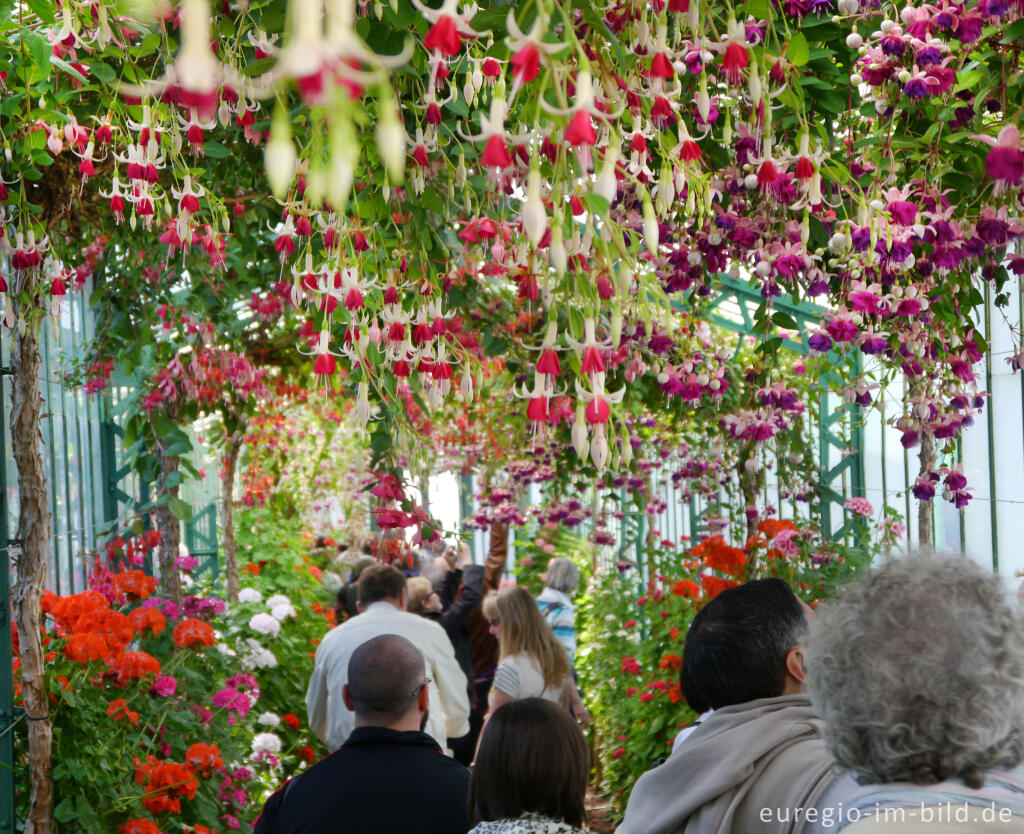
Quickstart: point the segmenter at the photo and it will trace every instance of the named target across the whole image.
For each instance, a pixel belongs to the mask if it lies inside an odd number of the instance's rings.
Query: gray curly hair
[[[547,571],[546,585],[555,590],[571,595],[578,589],[580,578],[580,572],[578,567],[571,559],[564,557],[551,558],[548,564]]]
[[[971,788],[981,787],[986,769],[1017,766],[1024,756],[1024,623],[1007,601],[998,578],[963,557],[915,556],[892,561],[851,586],[844,597],[812,619],[806,647],[809,692],[826,723],[826,740],[831,754],[863,784],[903,781],[929,785],[959,776]]]

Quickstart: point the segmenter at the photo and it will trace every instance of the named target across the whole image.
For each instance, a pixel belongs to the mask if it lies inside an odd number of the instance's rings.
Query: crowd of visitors
[[[964,558],[924,555],[895,559],[870,571],[836,602],[812,610],[780,579],[759,579],[724,591],[697,611],[684,640],[680,685],[687,702],[702,718],[677,737],[670,756],[639,778],[631,793],[618,834],[883,834],[1024,833],[1024,619],[1005,595],[999,579]],[[572,672],[575,644],[573,595],[580,575],[570,559],[552,559],[544,592],[536,599],[520,586],[498,588],[505,546],[501,529],[483,566],[473,566],[454,553],[433,553],[431,568],[408,580],[394,565],[368,565],[358,578],[357,614],[328,632],[318,649],[307,698],[310,725],[334,752],[274,793],[257,824],[257,834],[345,831],[400,832],[412,827],[441,834],[572,834],[585,828],[589,757],[581,727],[590,722]]]

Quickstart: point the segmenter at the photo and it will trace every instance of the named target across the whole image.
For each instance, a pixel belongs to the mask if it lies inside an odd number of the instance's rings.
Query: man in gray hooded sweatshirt
[[[664,763],[643,775],[634,787],[618,834],[799,834],[805,822],[805,813],[835,776],[836,768],[822,741],[823,726],[804,691],[805,669],[800,641],[810,610],[784,582],[775,578],[758,580],[724,591],[695,615],[684,644],[681,685],[689,706],[698,712],[714,709]]]

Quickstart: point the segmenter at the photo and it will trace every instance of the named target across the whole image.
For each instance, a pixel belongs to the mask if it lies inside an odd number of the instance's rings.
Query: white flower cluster
[[[280,621],[270,614],[263,613],[259,613],[252,616],[248,623],[249,627],[259,633],[275,637],[279,634],[281,627]]]
[[[279,621],[282,621],[290,617],[297,617],[297,612],[290,602],[287,596],[280,594],[275,594],[266,601],[266,605],[270,609],[272,617]]]
[[[283,746],[280,737],[273,732],[262,732],[255,735],[252,742],[252,750],[254,754],[268,753],[279,754]]]
[[[241,666],[247,671],[258,669],[273,668],[279,665],[276,657],[270,650],[262,646],[257,640],[247,637],[244,641],[244,651],[241,658]]]
[[[250,603],[258,603],[262,601],[262,593],[256,589],[247,587],[240,590],[238,596],[239,602]]]
[[[280,718],[275,714],[271,712],[264,712],[259,716],[257,720],[260,725],[269,726],[278,726],[280,723]]]

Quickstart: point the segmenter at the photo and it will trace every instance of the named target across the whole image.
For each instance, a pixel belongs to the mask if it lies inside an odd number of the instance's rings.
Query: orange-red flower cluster
[[[667,654],[658,663],[660,669],[672,669],[677,670],[681,669],[682,661],[681,657],[676,654]]]
[[[739,574],[747,562],[747,554],[741,549],[729,545],[721,535],[714,535],[704,540],[692,549],[692,554],[696,557],[701,559],[707,567],[734,576]]]
[[[145,807],[153,813],[171,812],[181,813],[181,798],[194,799],[199,785],[192,770],[185,765],[170,761],[161,761],[149,754],[145,763],[135,758],[135,782],[144,787],[146,794],[142,800]]]
[[[690,580],[678,580],[673,587],[673,594],[680,597],[696,599],[700,596],[700,586],[696,583]]]
[[[739,583],[704,573],[701,577],[701,584],[704,591],[707,596],[712,599],[716,597],[723,591],[733,587],[737,587]]]
[[[182,648],[198,648],[212,646],[216,643],[216,636],[214,630],[209,624],[197,619],[184,619],[174,627],[173,634],[173,640],[176,645]]]
[[[153,821],[141,818],[129,820],[118,827],[119,834],[161,834],[159,828]]]
[[[223,767],[223,761],[220,755],[220,751],[217,745],[198,742],[191,745],[186,752],[185,761],[186,765],[192,766],[204,774],[210,771]]]
[[[155,581],[153,577],[146,575],[143,571],[135,569],[115,574],[112,579],[115,588],[122,594],[141,600],[147,599],[155,590]]]
[[[160,609],[140,607],[135,609],[128,615],[131,626],[139,634],[148,629],[155,635],[161,633],[166,626],[166,620],[164,615]]]
[[[117,656],[110,661],[110,666],[117,676],[117,684],[122,685],[127,684],[130,680],[159,675],[161,669],[159,661],[151,655],[143,651],[134,651],[132,652],[125,652]]]
[[[108,704],[107,715],[116,719],[126,718],[133,726],[137,724],[139,720],[139,713],[128,709],[126,700],[122,698],[113,700]]]
[[[765,519],[758,523],[758,531],[770,539],[774,538],[780,533],[786,530],[797,530],[797,526],[793,521],[786,519]]]
[[[159,610],[147,608],[136,609],[128,616],[111,608],[111,603],[101,592],[91,589],[77,594],[61,597],[47,591],[40,602],[42,611],[54,619],[58,636],[67,638],[63,653],[71,660],[81,663],[104,660],[118,672],[119,681],[149,673],[159,674],[159,663],[148,655],[149,661],[143,662],[138,658],[123,660],[122,656],[131,642],[145,630],[158,634],[165,626],[164,616]],[[140,597],[147,596],[152,590],[153,580],[140,571],[129,571],[113,575],[113,583],[121,592]]]

